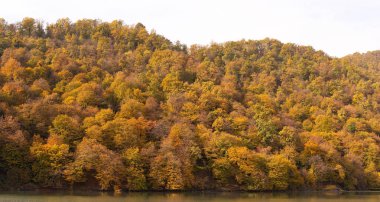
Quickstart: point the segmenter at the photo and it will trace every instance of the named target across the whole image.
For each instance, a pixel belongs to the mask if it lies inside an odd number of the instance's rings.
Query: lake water
[[[206,192],[167,193],[127,193],[123,194],[101,193],[68,193],[26,192],[19,192],[15,193],[0,193],[0,202],[40,202],[44,201],[55,202],[134,202],[205,202],[260,202],[266,201],[271,202],[352,202],[380,202],[380,192],[355,192],[333,193],[242,193]]]

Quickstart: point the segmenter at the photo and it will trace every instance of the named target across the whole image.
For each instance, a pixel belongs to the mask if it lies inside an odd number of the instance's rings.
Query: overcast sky
[[[115,19],[121,19],[127,24],[143,23],[149,30],[153,29],[173,41],[178,40],[186,44],[208,44],[212,42],[221,42],[244,39],[262,39],[268,37],[278,39],[283,42],[291,42],[302,45],[311,45],[316,49],[326,51],[329,55],[338,57],[357,52],[363,52],[380,49],[380,1],[376,0],[234,0],[110,0],[61,0],[57,1],[51,0],[3,0],[0,7],[0,16],[10,22],[21,21],[23,17],[31,17],[49,22],[55,22],[58,18],[68,17],[73,21],[84,18],[100,19],[104,21],[111,21]]]

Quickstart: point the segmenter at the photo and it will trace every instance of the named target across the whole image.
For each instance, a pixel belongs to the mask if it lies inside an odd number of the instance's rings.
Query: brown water
[[[44,201],[55,202],[132,202],[205,202],[260,202],[264,201],[271,202],[352,202],[380,202],[380,192],[355,192],[333,193],[234,193],[212,192],[197,192],[175,193],[127,193],[123,194],[101,193],[80,193],[48,192],[17,192],[15,193],[0,193],[0,202],[40,202]]]

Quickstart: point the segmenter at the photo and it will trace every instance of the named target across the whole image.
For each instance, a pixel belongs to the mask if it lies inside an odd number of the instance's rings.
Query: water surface
[[[122,194],[104,193],[93,193],[89,192],[83,193],[53,192],[17,192],[15,193],[0,193],[0,202],[40,202],[44,201],[55,202],[132,202],[205,202],[260,202],[264,201],[271,202],[341,202],[380,202],[380,192],[355,192],[333,193],[318,193],[314,192],[310,193],[248,193],[240,192],[236,193],[214,192],[197,192],[175,193],[144,193],[126,193]]]

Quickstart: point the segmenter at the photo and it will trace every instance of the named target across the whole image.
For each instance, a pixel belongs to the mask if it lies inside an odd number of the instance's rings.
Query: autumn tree
[[[120,187],[122,182],[125,167],[123,165],[122,160],[120,156],[99,143],[93,139],[84,138],[82,142],[78,146],[75,155],[75,159],[73,163],[69,164],[67,168],[64,172],[66,180],[71,183],[80,182],[85,182],[88,175],[95,177],[99,184],[99,188],[102,190],[106,190],[114,188],[113,186],[117,186]]]

